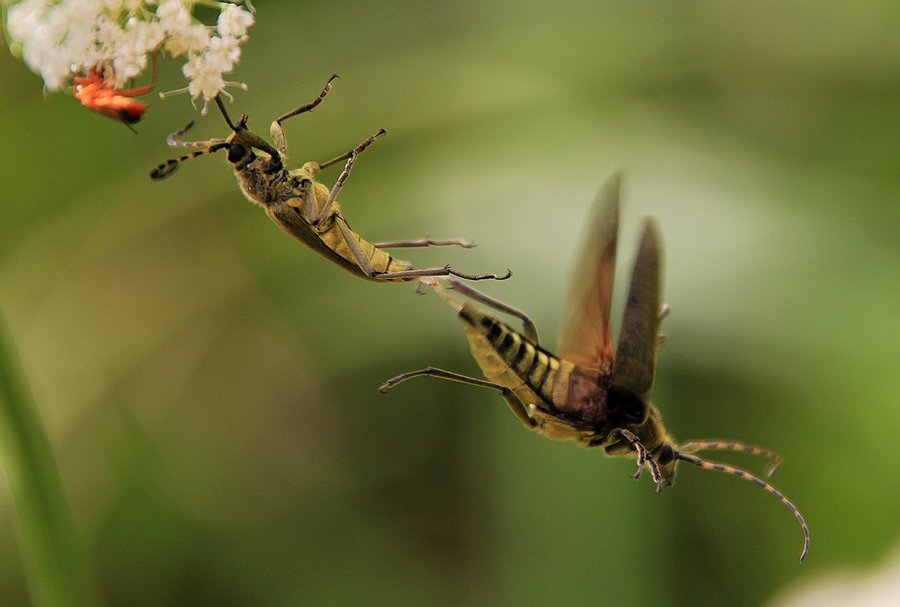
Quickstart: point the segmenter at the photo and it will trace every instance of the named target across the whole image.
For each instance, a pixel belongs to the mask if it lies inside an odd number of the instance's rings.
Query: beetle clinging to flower
[[[383,249],[395,247],[419,247],[453,245],[469,248],[475,245],[461,239],[433,240],[428,238],[377,243],[369,242],[353,231],[345,219],[337,198],[359,155],[386,132],[382,129],[349,151],[324,163],[308,162],[294,170],[285,169],[282,158],[286,156],[286,142],[281,123],[288,118],[311,111],[324,100],[337,76],[333,75],[317,98],[311,102],[281,116],[272,123],[270,130],[274,146],[249,129],[247,115],[242,115],[236,124],[232,122],[220,98],[215,100],[232,132],[226,138],[192,142],[185,142],[180,139],[193,123],[168,137],[169,145],[203,148],[199,151],[164,162],[151,172],[151,178],[159,180],[171,174],[186,160],[224,149],[242,191],[248,200],[264,209],[269,218],[285,232],[319,254],[357,276],[374,281],[408,281],[428,277],[451,275],[470,280],[505,279],[511,275],[461,273],[449,266],[417,269],[409,262],[395,258]],[[316,180],[321,169],[346,160],[343,171],[331,189]]]

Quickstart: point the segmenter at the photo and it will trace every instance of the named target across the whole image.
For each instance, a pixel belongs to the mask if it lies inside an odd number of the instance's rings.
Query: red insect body
[[[75,76],[74,81],[73,94],[86,108],[122,123],[129,127],[139,121],[148,108],[147,104],[134,98],[146,94],[152,91],[155,85],[155,63],[152,83],[146,86],[127,89],[117,89],[113,84],[114,76],[105,77],[103,68],[95,67],[89,70],[85,76]]]

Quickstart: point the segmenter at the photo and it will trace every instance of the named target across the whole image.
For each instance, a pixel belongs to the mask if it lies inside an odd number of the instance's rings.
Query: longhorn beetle
[[[620,179],[617,175],[601,190],[595,201],[586,239],[571,282],[559,343],[560,357],[540,347],[535,326],[525,314],[451,278],[448,282],[455,291],[521,320],[524,327],[521,333],[467,301],[454,298],[435,278],[428,281],[442,299],[454,309],[463,322],[471,350],[487,381],[431,367],[393,377],[380,386],[381,393],[404,381],[421,376],[439,378],[497,390],[520,423],[552,439],[574,440],[583,447],[602,447],[609,456],[637,456],[637,469],[631,478],[638,478],[647,467],[659,493],[672,483],[678,460],[709,470],[717,470],[749,480],[780,500],[794,516],[803,533],[802,562],[810,547],[808,524],[793,503],[767,482],[743,470],[725,464],[707,461],[692,454],[701,450],[734,450],[762,456],[774,461],[767,474],[771,475],[782,459],[765,448],[732,441],[696,440],[678,445],[666,432],[659,412],[649,399],[656,366],[660,321],[670,309],[660,302],[660,241],[654,221],[647,218],[636,259],[616,353],[614,355],[610,325],[610,310],[618,228]]]
[[[218,95],[215,100],[232,133],[227,138],[202,141],[184,141],[180,138],[193,126],[193,122],[167,137],[170,146],[197,147],[201,150],[162,163],[149,174],[153,180],[160,180],[173,173],[186,160],[225,149],[241,189],[249,201],[263,208],[270,219],[284,231],[314,251],[355,275],[374,281],[408,281],[426,277],[451,275],[470,280],[505,279],[512,275],[508,269],[506,275],[462,273],[448,266],[417,269],[410,262],[394,258],[384,248],[458,245],[468,249],[476,245],[462,239],[431,240],[427,238],[377,243],[370,243],[352,230],[344,217],[337,198],[359,155],[386,132],[383,128],[349,151],[324,163],[308,162],[298,169],[289,171],[283,166],[282,157],[286,155],[286,142],[281,123],[287,119],[312,110],[322,102],[330,91],[337,75],[333,75],[316,99],[277,118],[271,125],[270,131],[275,147],[247,128],[248,117],[244,113],[234,125]],[[331,189],[316,181],[319,171],[346,159],[343,171]]]

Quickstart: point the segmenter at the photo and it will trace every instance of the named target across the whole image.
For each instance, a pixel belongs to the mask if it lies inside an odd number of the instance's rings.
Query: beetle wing
[[[119,95],[113,90],[100,89],[93,94],[79,97],[82,104],[93,111],[123,123],[130,125],[138,122],[146,111],[148,106],[139,100]]]
[[[108,99],[98,100],[96,111],[127,124],[133,124],[138,122],[146,111],[148,107],[145,103],[129,97],[117,95]]]
[[[561,357],[581,366],[592,368],[604,368],[613,360],[613,351],[610,324],[610,311],[615,265],[621,181],[621,175],[617,173],[611,177],[598,193],[594,200],[568,290],[558,345],[558,350]]]
[[[660,320],[660,278],[661,268],[660,238],[654,221],[649,218],[645,220],[643,233],[633,271],[613,368],[611,387],[631,394],[646,402],[654,380]]]

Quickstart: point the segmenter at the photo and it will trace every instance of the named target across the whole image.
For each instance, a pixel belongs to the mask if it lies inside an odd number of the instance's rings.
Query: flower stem
[[[42,607],[72,606],[85,607],[94,603],[90,600],[83,556],[79,549],[72,517],[51,448],[20,365],[17,354],[3,318],[0,313],[0,456],[18,516],[19,528],[19,541],[33,604]]]

